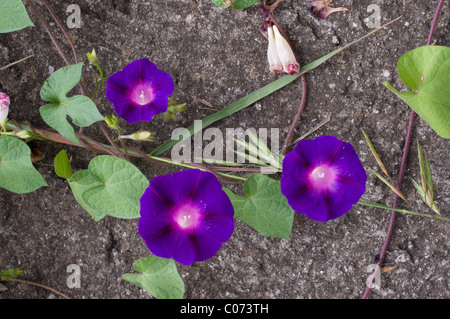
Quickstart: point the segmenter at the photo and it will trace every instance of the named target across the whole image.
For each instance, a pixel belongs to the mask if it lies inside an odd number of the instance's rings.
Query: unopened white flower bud
[[[130,135],[130,138],[134,140],[145,141],[153,141],[153,137],[155,133],[146,131],[142,131]]]
[[[279,58],[284,71],[285,72],[291,75],[298,73],[300,69],[300,65],[297,61],[294,53],[290,45],[278,29],[276,25],[274,25],[273,28],[275,39],[276,46]]]
[[[269,69],[270,71],[275,73],[279,73],[283,72],[283,67],[279,58],[276,43],[274,31],[272,26],[268,26],[267,30],[268,34],[268,55]]]
[[[27,131],[24,130],[22,131],[17,132],[16,136],[22,139],[24,139],[24,140],[32,137],[31,133],[30,133]]]

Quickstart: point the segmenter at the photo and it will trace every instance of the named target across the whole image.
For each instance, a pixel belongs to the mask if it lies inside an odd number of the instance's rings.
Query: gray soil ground
[[[176,126],[185,127],[214,112],[199,101],[207,101],[218,110],[281,76],[269,72],[266,57],[267,41],[258,30],[263,18],[256,6],[245,10],[220,9],[207,0],[101,1],[54,1],[50,2],[61,21],[67,20],[66,8],[73,2],[81,6],[82,28],[69,30],[80,59],[86,60],[85,54],[95,48],[106,74],[110,75],[138,58],[148,58],[174,77],[176,85],[173,97],[188,104],[188,110],[177,124],[158,118],[149,123],[126,126],[127,134],[142,128],[157,132],[156,142],[139,145],[148,152],[167,139]],[[426,43],[437,1],[419,0],[386,1],[380,0],[335,0],[334,6],[347,6],[351,11],[333,14],[326,20],[317,20],[308,13],[307,0],[285,0],[274,14],[289,36],[302,66],[370,32],[365,20],[369,15],[366,8],[373,3],[380,5],[382,24],[402,15],[396,23],[336,56],[307,75],[307,106],[293,138],[298,138],[329,116],[331,121],[311,136],[332,135],[353,144],[366,168],[378,169],[360,129],[367,131],[393,177],[398,173],[410,109],[380,84],[386,80],[398,88],[404,88],[396,72],[396,62],[402,54]],[[66,181],[56,176],[52,166],[54,156],[63,148],[68,151],[75,171],[85,169],[95,154],[85,150],[44,142],[32,142],[31,146],[45,153],[45,159],[35,165],[50,185],[28,195],[17,195],[0,188],[0,269],[23,267],[23,278],[55,288],[74,298],[152,298],[149,294],[121,278],[123,274],[133,272],[133,262],[150,254],[137,232],[138,220],[121,220],[108,217],[96,223],[77,203]],[[348,214],[332,222],[318,223],[296,214],[290,240],[265,238],[238,220],[233,236],[212,259],[189,267],[176,265],[186,284],[186,298],[360,298],[365,291],[368,267],[375,262],[383,244],[390,217],[388,212],[356,205]],[[450,298],[450,247],[449,240],[450,223],[418,217],[399,215],[385,259],[385,265],[399,267],[381,275],[381,289],[373,290],[370,298]],[[59,68],[65,65],[35,15],[28,9],[36,27],[0,36],[0,67],[32,54],[33,58],[0,72],[0,91],[9,93],[12,101],[10,118],[20,121],[30,120],[35,127],[47,128],[39,115],[39,109],[45,102],[40,99],[39,90],[49,73],[49,67]],[[444,216],[450,217],[449,142],[441,138],[418,116],[414,123],[413,144],[408,161],[403,190],[409,201],[400,206],[418,211],[427,211],[414,189],[410,178],[420,179],[415,141],[420,141],[429,158],[434,175],[436,201]],[[215,127],[279,128],[283,140],[302,96],[299,80],[252,106],[218,123]],[[54,293],[26,285],[6,283],[0,298],[58,298]],[[368,174],[366,199],[392,205],[393,194],[372,175]],[[435,33],[436,44],[449,46],[450,6],[446,0]],[[151,165],[142,161],[135,161],[148,178],[178,170],[174,166]],[[77,263],[81,269],[81,288],[68,289],[67,284],[67,266]],[[113,115],[112,106],[105,97],[103,84],[96,102],[103,115]],[[86,62],[84,81],[92,92],[96,70]],[[46,14],[69,57],[71,49]],[[101,139],[99,129],[95,126],[86,130],[87,134]],[[242,194],[242,184],[224,185]],[[42,13],[46,12],[40,1],[36,1]]]

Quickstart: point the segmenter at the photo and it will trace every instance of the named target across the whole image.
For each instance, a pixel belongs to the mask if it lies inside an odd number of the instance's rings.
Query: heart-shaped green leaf
[[[155,256],[152,256],[143,258],[135,262],[134,266],[134,270],[141,273],[139,274],[126,274],[121,277],[126,280],[144,289],[158,299],[182,299],[185,291],[185,285],[176,268],[174,261],[170,259],[166,259]]]
[[[23,29],[30,26],[34,26],[33,22],[31,21],[25,8],[21,0],[0,0],[0,33],[6,33],[15,31]]]
[[[67,120],[67,115],[71,118],[73,123],[81,127],[86,127],[98,121],[104,120],[104,118],[99,112],[94,102],[87,97],[78,95],[70,98],[66,95],[80,82],[83,63],[78,64],[67,66],[60,69],[53,73],[45,82],[41,89],[41,98],[52,103],[41,107],[40,110],[41,116],[48,125],[56,130],[62,135],[71,141],[79,144],[79,140],[75,135],[74,129]]]
[[[34,167],[31,160],[31,151],[27,144],[20,140],[9,136],[2,136],[0,139],[0,187],[18,194],[29,193],[39,188],[47,185],[43,177]]]
[[[149,184],[149,182],[136,166],[125,160],[110,156],[98,156],[90,162],[88,170],[90,181],[86,176],[82,176],[85,188],[81,196],[83,202],[98,213],[106,214],[114,217],[127,219],[140,218],[140,199]],[[71,181],[80,183],[80,180],[71,179]]]
[[[405,102],[418,114],[443,138],[450,138],[450,48],[441,46],[424,46],[408,52],[399,59],[397,68],[400,76],[405,85],[413,91],[401,93],[392,87],[388,82],[382,83]]]
[[[244,189],[246,196],[242,197],[235,195],[229,189],[224,189],[231,201],[235,210],[235,217],[247,224],[264,236],[280,238],[289,238],[291,233],[294,215],[294,211],[290,207],[285,196],[281,193],[280,182],[269,178],[263,175],[255,174],[248,178],[244,185]]]

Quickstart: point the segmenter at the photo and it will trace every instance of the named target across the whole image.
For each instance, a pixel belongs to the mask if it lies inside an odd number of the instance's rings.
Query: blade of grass
[[[420,174],[421,178],[422,186],[425,196],[427,195],[427,180],[426,175],[425,166],[423,158],[423,155],[419,141],[417,141],[418,153],[419,162],[420,168]]]
[[[406,201],[406,199],[404,195],[391,183],[382,176],[373,170],[371,169],[369,170],[373,173],[384,183],[393,191],[400,197],[404,200]]]
[[[282,167],[279,165],[280,160],[278,155],[277,157],[264,142],[257,136],[249,130],[248,134],[252,142],[257,146],[258,152],[258,156],[261,160],[265,161],[270,165],[275,168],[277,168],[278,169]]]
[[[238,100],[225,107],[221,110],[207,117],[202,120],[202,126],[195,131],[193,124],[187,129],[191,136],[204,128],[245,108],[253,104],[259,100],[273,93],[294,81],[299,77],[309,71],[316,68],[334,56],[352,45],[357,43],[400,19],[401,17],[395,19],[378,28],[373,30],[362,37],[340,48],[335,50],[324,56],[302,67],[298,74],[284,76]],[[170,149],[178,143],[189,137],[188,135],[175,140],[168,140],[152,151],[150,155],[154,156],[158,156]]]
[[[378,164],[388,178],[391,179],[390,175],[388,174],[387,170],[376,151],[371,141],[368,136],[363,129],[362,131],[369,147],[372,153]]]
[[[425,160],[426,181],[427,185],[428,193],[428,197],[429,201],[432,206],[434,205],[434,190],[432,176],[430,165],[426,154],[424,154]]]
[[[260,166],[268,166],[267,164],[261,161],[257,158],[249,154],[248,154],[238,151],[235,150],[234,152],[238,155],[237,156],[242,158],[246,161],[247,161],[252,164],[254,164]]]
[[[411,211],[404,209],[395,208],[378,203],[369,201],[364,199],[360,199],[357,204],[383,209],[389,211],[394,211],[399,212],[405,214],[410,214],[429,218],[447,221],[450,221],[450,218],[446,218],[441,216],[436,216],[428,214]]]

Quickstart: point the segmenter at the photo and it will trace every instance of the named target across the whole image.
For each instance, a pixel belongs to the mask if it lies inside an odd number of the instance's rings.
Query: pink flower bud
[[[7,118],[8,115],[10,102],[10,98],[4,93],[1,93],[0,91],[0,123],[5,122]]]
[[[309,4],[309,8],[311,12],[316,18],[321,19],[325,19],[331,14],[335,12],[344,11],[348,11],[348,9],[344,7],[333,8],[328,6],[332,1],[333,0],[323,0],[319,1],[313,1]]]

